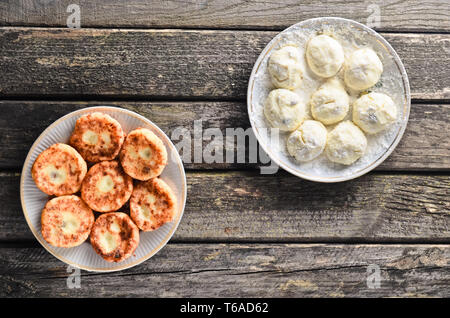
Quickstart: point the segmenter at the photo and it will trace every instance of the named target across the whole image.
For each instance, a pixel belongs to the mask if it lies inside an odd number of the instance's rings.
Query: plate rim
[[[247,111],[252,129],[261,147],[275,163],[286,171],[300,178],[311,181],[325,183],[334,183],[348,181],[359,177],[371,171],[387,159],[397,146],[402,138],[409,120],[411,104],[411,97],[409,79],[402,61],[395,50],[386,39],[377,32],[363,24],[353,20],[339,17],[320,17],[304,20],[288,27],[274,36],[261,52],[253,67],[248,83],[247,94]],[[282,34],[293,28],[302,26],[302,25],[316,21],[335,21],[337,20],[352,24],[360,28],[374,36],[382,46],[384,46],[388,53],[393,56],[395,63],[399,69],[405,89],[405,93],[403,97],[405,98],[404,111],[404,122],[397,133],[394,140],[388,148],[380,157],[363,168],[349,175],[336,177],[312,176],[291,168],[272,154],[267,144],[261,141],[262,137],[259,134],[252,115],[252,92],[256,74],[264,58],[279,40]]]
[[[167,134],[157,125],[147,118],[131,110],[115,106],[102,105],[86,107],[73,111],[57,119],[46,128],[42,132],[34,142],[28,152],[21,171],[20,186],[20,197],[22,210],[28,226],[36,239],[44,249],[56,258],[68,265],[91,272],[113,272],[128,269],[138,265],[154,256],[158,252],[168,243],[176,231],[180,223],[185,210],[187,195],[187,184],[186,175],[183,162],[176,148]],[[96,268],[76,263],[68,260],[49,249],[36,233],[36,230],[29,220],[26,209],[24,195],[24,189],[25,173],[34,149],[39,143],[54,127],[68,118],[87,111],[101,111],[101,109],[106,109],[112,111],[118,111],[137,118],[148,124],[164,135],[173,151],[177,153],[178,168],[181,172],[183,185],[182,198],[183,203],[180,210],[179,215],[173,226],[163,240],[156,247],[139,259],[128,264],[111,268]],[[112,265],[121,263],[110,263]]]

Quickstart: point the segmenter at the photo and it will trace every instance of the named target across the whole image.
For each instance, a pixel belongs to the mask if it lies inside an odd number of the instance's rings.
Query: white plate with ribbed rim
[[[247,97],[248,114],[253,131],[259,143],[272,160],[285,170],[296,176],[312,181],[323,182],[340,182],[356,178],[372,170],[384,161],[396,147],[403,135],[408,121],[411,103],[409,81],[404,67],[399,57],[393,48],[381,35],[364,25],[352,20],[332,17],[324,17],[311,19],[295,24],[276,35],[267,45],[258,58],[253,68],[249,81]],[[346,60],[351,52],[359,48],[370,47],[376,52],[382,61],[384,70],[380,80],[370,91],[384,93],[390,96],[397,106],[398,118],[396,122],[383,132],[373,135],[366,135],[368,146],[364,155],[350,166],[346,166],[333,163],[327,159],[323,152],[318,158],[306,163],[298,162],[288,154],[285,142],[288,134],[280,132],[278,137],[270,132],[270,126],[266,120],[263,111],[265,98],[273,88],[267,69],[268,59],[272,51],[289,44],[297,45],[303,57],[307,41],[313,36],[321,33],[334,35],[343,46]],[[309,71],[305,58],[302,62],[304,84],[300,93],[305,103],[308,103],[310,94],[324,82]],[[351,105],[347,116],[344,120],[350,119],[352,110]],[[357,98],[358,94],[354,93],[350,98],[351,102]],[[334,124],[326,128],[331,131]],[[342,79],[342,69],[338,74]]]
[[[134,266],[150,258],[162,248],[171,238],[178,226],[182,217],[186,200],[186,179],[182,161],[174,145],[164,132],[148,119],[134,112],[122,108],[106,106],[94,106],[75,111],[64,116],[57,120],[46,129],[33,144],[26,158],[22,171],[20,183],[20,193],[23,212],[31,231],[44,248],[58,259],[72,266],[89,271],[105,272],[123,270]],[[124,261],[117,263],[111,263],[106,261],[95,252],[89,243],[89,239],[79,246],[71,248],[61,248],[50,245],[42,238],[40,217],[42,209],[50,197],[39,190],[32,179],[31,170],[34,161],[41,152],[53,144],[58,143],[67,143],[74,128],[76,120],[81,116],[93,112],[102,112],[116,119],[122,126],[125,134],[138,127],[145,127],[154,132],[165,144],[168,155],[168,163],[160,177],[172,188],[177,199],[177,212],[173,221],[165,224],[157,230],[149,232],[140,231],[140,242],[134,254]]]

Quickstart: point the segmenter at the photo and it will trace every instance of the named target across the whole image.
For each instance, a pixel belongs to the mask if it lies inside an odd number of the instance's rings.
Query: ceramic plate
[[[149,120],[138,114],[122,108],[103,106],[82,109],[68,114],[56,121],[43,132],[32,146],[26,158],[21,175],[20,192],[23,211],[28,224],[33,234],[46,250],[62,261],[73,266],[84,270],[101,272],[122,270],[136,265],[150,258],[166,244],[174,233],[182,217],[186,199],[186,179],[182,161],[176,149],[165,133]],[[150,129],[164,142],[168,153],[168,163],[160,177],[173,189],[178,201],[177,204],[178,210],[173,221],[164,225],[155,231],[147,232],[140,231],[140,242],[133,256],[119,263],[109,263],[95,253],[88,240],[79,246],[71,248],[58,248],[47,243],[42,237],[40,220],[41,212],[49,197],[37,188],[31,176],[31,168],[36,158],[43,150],[56,143],[67,143],[74,128],[76,121],[80,116],[97,111],[102,112],[116,119],[122,126],[123,130],[127,133],[136,128],[143,127]]]
[[[305,179],[321,182],[338,182],[352,179],[360,176],[372,170],[384,161],[393,151],[402,137],[408,121],[410,109],[410,89],[407,75],[403,65],[397,54],[391,46],[381,35],[369,28],[355,21],[339,18],[326,17],[307,20],[294,25],[275,36],[263,50],[255,64],[250,77],[247,95],[248,112],[252,128],[260,144],[273,161],[288,172]],[[285,143],[288,133],[280,132],[279,137],[270,133],[269,126],[263,114],[264,102],[270,91],[274,89],[267,70],[268,59],[273,51],[278,49],[285,45],[297,45],[303,58],[307,41],[313,36],[324,33],[331,34],[343,45],[346,60],[355,49],[368,47],[374,50],[382,61],[384,70],[380,80],[370,91],[385,93],[393,99],[397,107],[398,118],[396,122],[383,132],[373,135],[366,135],[368,146],[365,154],[353,164],[348,166],[333,163],[327,159],[324,153],[310,162],[304,163],[298,162],[288,154]],[[304,58],[301,62],[303,70],[303,83],[299,93],[308,107],[309,97],[324,81],[316,76],[310,71]],[[359,93],[355,91],[350,97],[351,102],[357,98]],[[352,106],[344,120],[351,119]],[[342,69],[337,76],[342,78]],[[335,126],[326,127],[329,131]]]

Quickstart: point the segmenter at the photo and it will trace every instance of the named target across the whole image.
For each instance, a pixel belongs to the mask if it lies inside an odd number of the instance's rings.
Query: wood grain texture
[[[73,271],[42,248],[0,248],[0,297],[7,297],[162,297],[390,297],[450,297],[449,245],[334,245],[258,244],[251,245],[231,244],[169,244],[151,259],[131,269],[119,272],[103,274],[81,271],[80,288],[69,289],[67,285],[68,277]],[[372,272],[367,267],[372,264],[380,267],[380,288],[368,289],[367,278]],[[73,282],[74,276],[68,279]]]
[[[149,261],[126,271],[104,274],[82,272],[81,289],[68,289],[68,267],[38,246],[25,221],[19,200],[19,170],[31,144],[50,123],[70,111],[93,105],[118,105],[135,111],[152,120],[171,137],[176,128],[185,128],[193,136],[193,120],[203,120],[203,128],[249,128],[245,101],[248,79],[253,65],[264,46],[282,29],[301,20],[322,16],[339,16],[365,23],[377,8],[372,0],[354,1],[331,0],[321,4],[310,0],[277,2],[232,0],[226,1],[80,0],[82,30],[65,29],[69,0],[0,0],[0,100],[0,124],[0,169],[10,169],[0,173],[0,297],[111,297],[115,296],[160,297],[450,297],[450,177],[444,172],[407,174],[375,172],[345,183],[321,184],[305,181],[281,171],[275,175],[259,175],[257,163],[187,163],[188,199],[183,220],[170,243]],[[450,164],[449,118],[450,84],[447,66],[450,54],[450,3],[445,0],[407,1],[387,0],[378,3],[381,15],[380,25],[376,27],[398,52],[409,75],[414,102],[406,132],[399,146],[377,170],[448,171]],[[381,267],[381,286],[375,290],[367,287],[368,268],[371,264]],[[97,100],[124,100],[120,102],[101,102]],[[421,32],[416,34],[391,32]],[[204,137],[203,146],[210,140]]]
[[[0,97],[38,97],[44,100],[46,96],[62,98],[67,96],[89,98],[96,96],[119,98],[197,99],[222,99],[245,100],[248,81],[253,65],[263,48],[278,33],[257,31],[214,31],[168,30],[67,29],[49,28],[0,28],[0,75],[9,80],[0,82]],[[450,79],[446,65],[450,56],[450,34],[393,34],[383,34],[397,51],[406,68],[411,84],[412,97],[416,99],[450,99]]]
[[[180,242],[239,242],[243,241],[258,242],[412,242],[446,243],[450,241],[450,177],[444,176],[370,174],[349,182],[337,184],[322,184],[305,181],[283,172],[273,175],[260,175],[256,172],[192,172],[187,174],[188,196],[184,216],[172,240]],[[10,242],[34,240],[22,213],[19,197],[19,175],[14,173],[2,173],[0,177],[0,240]]]
[[[35,139],[43,132],[48,125],[69,112],[89,106],[100,105],[109,105],[120,106],[137,112],[148,118],[159,126],[176,144],[184,140],[175,133],[181,128],[188,130],[191,140],[191,151],[183,154],[186,169],[249,169],[257,168],[261,163],[251,163],[247,153],[245,163],[226,163],[225,154],[226,149],[237,152],[237,145],[221,145],[223,162],[216,162],[208,163],[204,160],[194,164],[194,121],[201,120],[203,131],[209,128],[218,128],[225,136],[227,128],[241,128],[245,130],[250,128],[247,112],[246,104],[241,102],[91,102],[14,101],[0,101],[0,112],[4,114],[14,114],[14,116],[0,116],[0,150],[0,168],[15,169],[21,168],[27,153]],[[402,140],[396,149],[384,163],[376,169],[380,170],[448,170],[450,166],[450,105],[422,104],[413,104],[407,128]],[[203,135],[203,149],[212,142],[212,138]]]
[[[321,3],[312,0],[262,1],[231,0],[227,1],[184,1],[130,0],[126,1],[100,0],[80,0],[76,2],[81,7],[81,27],[124,27],[143,28],[152,27],[168,28],[172,27],[193,28],[267,29],[280,30],[290,25],[306,19],[325,16],[335,16],[352,19],[364,23],[370,22],[371,16],[379,10],[380,16],[380,24],[375,26],[376,30],[393,31],[450,31],[450,4],[446,0],[406,1],[387,0],[375,2],[370,0],[356,1],[331,0]],[[70,0],[54,1],[30,0],[8,0],[0,2],[0,25],[35,26],[67,26],[67,6],[74,2]]]

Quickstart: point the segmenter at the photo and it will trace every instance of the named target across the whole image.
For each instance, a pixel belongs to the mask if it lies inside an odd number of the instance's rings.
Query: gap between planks
[[[126,32],[128,30],[132,31],[153,32],[166,32],[164,31],[182,32],[186,31],[200,32],[204,31],[207,32],[265,32],[270,33],[277,32],[281,32],[287,28],[272,29],[268,28],[241,28],[237,29],[229,28],[219,28],[210,27],[206,28],[198,27],[178,27],[172,26],[162,27],[155,26],[147,27],[134,27],[130,26],[122,27],[91,25],[87,27],[81,27],[80,29],[89,31],[90,30],[99,30],[122,31]],[[412,30],[378,29],[372,29],[378,33],[408,35],[406,34],[421,35],[426,35],[430,34],[437,35],[446,35],[450,34],[450,31],[445,31],[441,30],[437,31],[429,30]],[[32,25],[29,26],[24,25],[0,25],[0,30],[4,29],[31,30],[43,30],[54,29],[58,30],[63,29],[70,29],[63,26]]]

